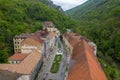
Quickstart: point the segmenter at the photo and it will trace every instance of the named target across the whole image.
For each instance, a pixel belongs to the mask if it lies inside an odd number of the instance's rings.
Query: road
[[[55,45],[53,51],[48,51],[49,53],[49,55],[47,59],[44,63],[42,69],[39,73],[39,75],[37,79],[38,80],[64,80],[66,70],[67,60],[67,54],[65,49],[62,43],[59,38],[56,38],[56,47]],[[59,67],[59,71],[58,72],[53,74],[53,73],[50,72],[51,67],[55,56],[56,54],[59,50],[61,51],[62,51],[63,55],[62,54],[62,59]],[[58,47],[58,43],[62,44],[61,45],[61,48],[59,49]]]

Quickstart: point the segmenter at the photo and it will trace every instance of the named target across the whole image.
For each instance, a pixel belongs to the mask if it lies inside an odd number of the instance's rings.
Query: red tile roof
[[[10,62],[10,60],[15,61],[21,61],[25,59],[28,55],[29,54],[23,54],[17,53],[15,54],[8,59]]]
[[[69,67],[69,71],[67,80],[107,80],[107,79],[97,59],[95,55],[94,56],[94,51],[93,47],[92,47],[88,44],[88,40],[87,40],[82,37],[80,37],[78,41],[74,42],[75,44],[76,42],[78,43],[74,46],[73,53],[71,56],[70,64]],[[71,37],[74,38],[75,38],[76,35],[71,35],[75,37]]]
[[[38,39],[37,37],[33,36],[32,36],[28,38],[23,41],[22,41],[21,45],[28,44],[26,45],[31,45],[34,46],[32,45],[36,46],[40,47],[40,46],[43,41],[42,39]]]
[[[32,35],[29,37],[27,38],[30,38],[40,43],[41,43],[45,40],[43,40],[35,35],[34,33],[33,35]]]
[[[15,72],[21,74],[31,74],[38,63],[42,58],[42,57],[41,53],[36,50],[35,50],[29,54],[20,64],[0,64],[0,70],[6,70],[11,72]]]
[[[77,34],[75,33],[68,33],[64,34],[64,35],[72,46],[74,47],[79,41],[79,40],[81,37],[82,36],[77,36]]]

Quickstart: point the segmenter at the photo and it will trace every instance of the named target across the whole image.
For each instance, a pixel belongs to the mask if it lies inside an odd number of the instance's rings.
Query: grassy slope
[[[17,34],[19,34],[27,32],[33,32],[42,28],[42,22],[48,20],[50,20],[54,22],[57,28],[58,28],[63,32],[64,32],[66,28],[74,26],[74,21],[65,16],[64,14],[60,12],[55,10],[55,9],[50,8],[47,6],[43,4],[38,0],[0,0],[0,62],[6,62],[7,60],[8,55],[13,53],[13,45],[12,38]]]
[[[80,6],[77,6],[77,7],[70,10],[66,11],[66,14],[75,19],[78,20],[78,21],[80,25],[79,27],[73,28],[73,32],[74,31],[80,34],[84,35],[96,43],[98,47],[98,50],[97,54],[99,61],[100,61],[103,68],[104,69],[106,74],[108,78],[108,80],[120,80],[120,62],[120,50],[119,52],[120,46],[120,27],[120,0],[89,0],[84,4]]]

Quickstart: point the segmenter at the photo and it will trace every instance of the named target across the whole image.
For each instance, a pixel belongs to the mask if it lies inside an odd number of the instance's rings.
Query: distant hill
[[[63,8],[62,10],[61,6],[54,4],[53,1],[49,0],[39,0],[37,1],[41,1],[41,2],[49,7],[53,8],[59,11],[63,12]]]
[[[87,2],[83,4],[72,9],[66,11],[65,13],[69,16],[76,20],[78,20],[79,26],[75,26],[77,27],[72,29],[72,30],[80,34],[84,35],[96,43],[98,47],[98,51],[97,54],[98,58],[101,63],[106,74],[108,78],[108,80],[120,80],[120,0],[88,0]]]
[[[42,22],[45,21],[53,21],[53,22],[57,28],[61,30],[61,32],[65,32],[66,29],[75,26],[74,21],[69,18],[62,13],[58,10],[55,9],[51,7],[48,7],[48,5],[40,1],[43,1],[41,0],[0,0],[0,63],[1,63],[7,62],[8,55],[13,54],[13,45],[12,38],[16,35],[23,33],[30,32],[35,32],[36,30],[40,30],[42,27]],[[51,5],[50,3],[49,5]]]

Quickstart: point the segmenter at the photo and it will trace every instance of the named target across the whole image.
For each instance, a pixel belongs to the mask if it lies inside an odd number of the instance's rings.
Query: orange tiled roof
[[[65,33],[64,35],[72,46],[74,47],[79,41],[79,40],[81,37],[82,36],[77,36],[77,34],[75,33]]]
[[[32,36],[28,38],[23,41],[22,41],[21,45],[28,44],[29,45],[40,46],[40,45],[42,41],[43,40],[38,39],[35,37]]]
[[[7,70],[13,72],[15,72],[21,74],[29,74],[33,71],[36,66],[36,65],[39,61],[39,59],[40,61],[42,57],[41,53],[40,53],[36,50],[35,50],[27,56],[20,64],[0,64],[0,69],[3,70]]]
[[[78,43],[74,46],[73,53],[71,57],[70,63],[68,76],[67,80],[107,80],[107,79],[97,59],[93,52],[94,52],[93,46],[92,48],[88,43],[88,40],[87,40],[82,37],[80,39],[79,37]],[[71,35],[75,37],[77,35]]]
[[[36,34],[34,34],[29,37],[30,38],[38,42],[42,43],[44,40],[42,40],[39,36],[38,38]]]
[[[17,53],[15,54],[8,59],[8,60],[17,61],[21,61],[25,59],[28,55],[29,54],[23,54]]]

